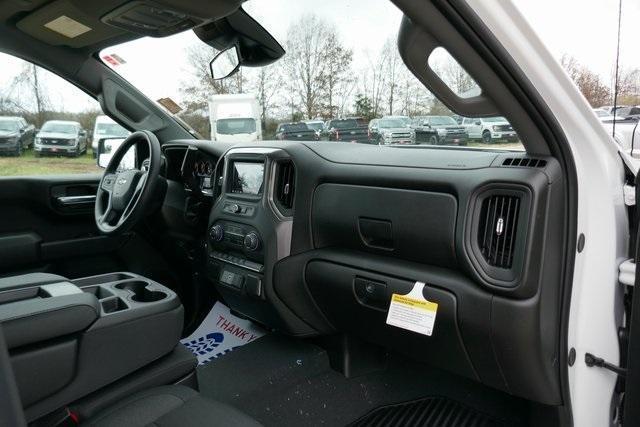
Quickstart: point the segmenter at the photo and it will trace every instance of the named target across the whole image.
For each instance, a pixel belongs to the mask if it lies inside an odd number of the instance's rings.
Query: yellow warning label
[[[392,302],[406,305],[423,310],[437,312],[438,304],[430,301],[422,300],[409,297],[405,295],[393,294],[392,297]]]
[[[437,303],[426,300],[423,295],[423,291],[425,286],[425,282],[415,282],[413,289],[407,295],[392,294],[386,321],[387,324],[393,326],[430,336],[432,335],[438,307]]]

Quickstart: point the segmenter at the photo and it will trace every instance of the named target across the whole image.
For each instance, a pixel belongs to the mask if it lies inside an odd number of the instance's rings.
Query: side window
[[[25,175],[101,173],[102,169],[98,167],[92,143],[97,143],[96,135],[92,136],[97,118],[103,115],[97,101],[67,81],[40,67],[7,54],[0,53],[0,137],[0,176]],[[121,134],[129,134],[125,129]]]

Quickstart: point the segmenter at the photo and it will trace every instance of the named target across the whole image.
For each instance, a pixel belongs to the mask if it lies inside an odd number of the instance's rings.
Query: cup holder
[[[133,295],[131,296],[131,300],[138,302],[153,302],[161,300],[166,298],[167,294],[165,292],[149,290],[147,287],[150,283],[143,281],[128,281],[116,285],[115,287],[118,289],[130,291]]]

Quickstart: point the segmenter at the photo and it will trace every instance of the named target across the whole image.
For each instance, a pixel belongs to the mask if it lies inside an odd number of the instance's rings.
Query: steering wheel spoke
[[[116,211],[112,208],[110,203],[109,203],[105,211],[98,220],[102,223],[108,225],[110,224],[117,215]]]
[[[131,214],[132,209],[137,205],[143,190],[146,184],[148,176],[148,172],[143,172],[138,179],[138,182],[130,199],[122,213],[122,214],[118,223],[119,224],[125,221],[127,217]]]

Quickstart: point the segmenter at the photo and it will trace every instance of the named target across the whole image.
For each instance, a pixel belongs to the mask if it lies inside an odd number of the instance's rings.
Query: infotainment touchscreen
[[[239,162],[237,161],[232,163],[232,171],[230,191],[233,193],[253,195],[261,194],[262,190],[264,170],[264,163],[259,163]]]

